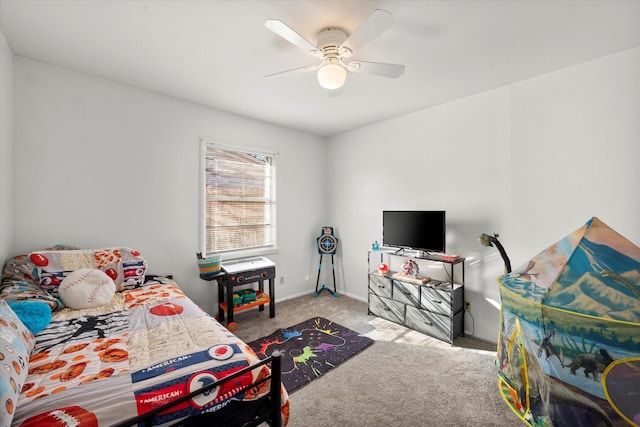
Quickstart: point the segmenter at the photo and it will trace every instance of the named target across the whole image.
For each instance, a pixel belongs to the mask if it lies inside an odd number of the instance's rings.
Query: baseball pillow
[[[85,268],[72,271],[60,284],[58,290],[62,302],[68,307],[74,309],[84,309],[97,307],[105,304],[111,301],[115,294],[116,288],[114,281],[102,270]]]
[[[102,270],[113,279],[118,291],[137,288],[143,285],[147,262],[137,250],[121,247],[113,248],[70,250],[36,251],[29,254],[29,259],[36,268],[39,284],[42,288],[55,297],[59,297],[58,287],[62,280],[75,270],[89,268]]]

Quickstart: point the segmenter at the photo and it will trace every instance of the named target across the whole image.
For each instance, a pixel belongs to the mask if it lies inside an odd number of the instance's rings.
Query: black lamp
[[[480,243],[484,246],[491,247],[496,246],[503,260],[505,265],[505,269],[506,273],[511,273],[511,264],[509,259],[504,248],[498,239],[499,235],[495,233],[493,236],[485,234],[482,234],[479,238]]]

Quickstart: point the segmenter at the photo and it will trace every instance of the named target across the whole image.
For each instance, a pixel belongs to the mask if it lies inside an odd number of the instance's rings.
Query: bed
[[[137,425],[161,426],[176,425],[287,425],[290,405],[287,393],[280,383],[278,355],[262,362],[248,346],[188,298],[172,278],[148,275],[146,262],[138,252],[128,248],[108,248],[96,250],[82,250],[57,247],[12,258],[6,263],[0,288],[0,365],[5,367],[0,370],[0,426],[114,426]]]

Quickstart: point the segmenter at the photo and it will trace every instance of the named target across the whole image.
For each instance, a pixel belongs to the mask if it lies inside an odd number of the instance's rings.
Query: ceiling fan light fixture
[[[346,80],[347,72],[345,68],[340,65],[333,63],[322,65],[317,74],[319,85],[325,89],[332,90],[341,88],[344,84]]]
[[[323,28],[317,35],[317,41],[315,45],[304,38],[290,27],[281,21],[272,19],[265,22],[267,28],[285,40],[309,54],[321,60],[316,65],[296,68],[278,73],[266,75],[266,77],[295,72],[317,71],[318,82],[322,88],[329,90],[340,89],[345,83],[348,72],[369,74],[392,78],[399,78],[404,72],[405,65],[361,61],[361,60],[345,61],[353,56],[363,47],[389,29],[393,24],[393,18],[390,12],[376,8],[349,36],[341,29],[334,27]]]

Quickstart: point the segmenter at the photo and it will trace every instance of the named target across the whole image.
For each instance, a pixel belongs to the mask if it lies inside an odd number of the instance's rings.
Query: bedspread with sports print
[[[29,372],[19,400],[12,426],[68,425],[88,427],[113,424],[148,411],[259,361],[248,346],[202,310],[182,292],[174,281],[164,280],[168,283],[157,283],[117,293],[109,304],[92,309],[78,310],[65,309],[55,312],[52,321],[46,329],[36,335],[36,346],[29,359]],[[215,411],[233,402],[255,399],[267,392],[266,388],[252,389],[230,398],[240,388],[268,375],[268,368],[263,366],[237,378],[205,395],[197,397],[162,414],[155,425],[162,425],[193,414]],[[288,419],[288,396],[282,388],[283,418]]]

